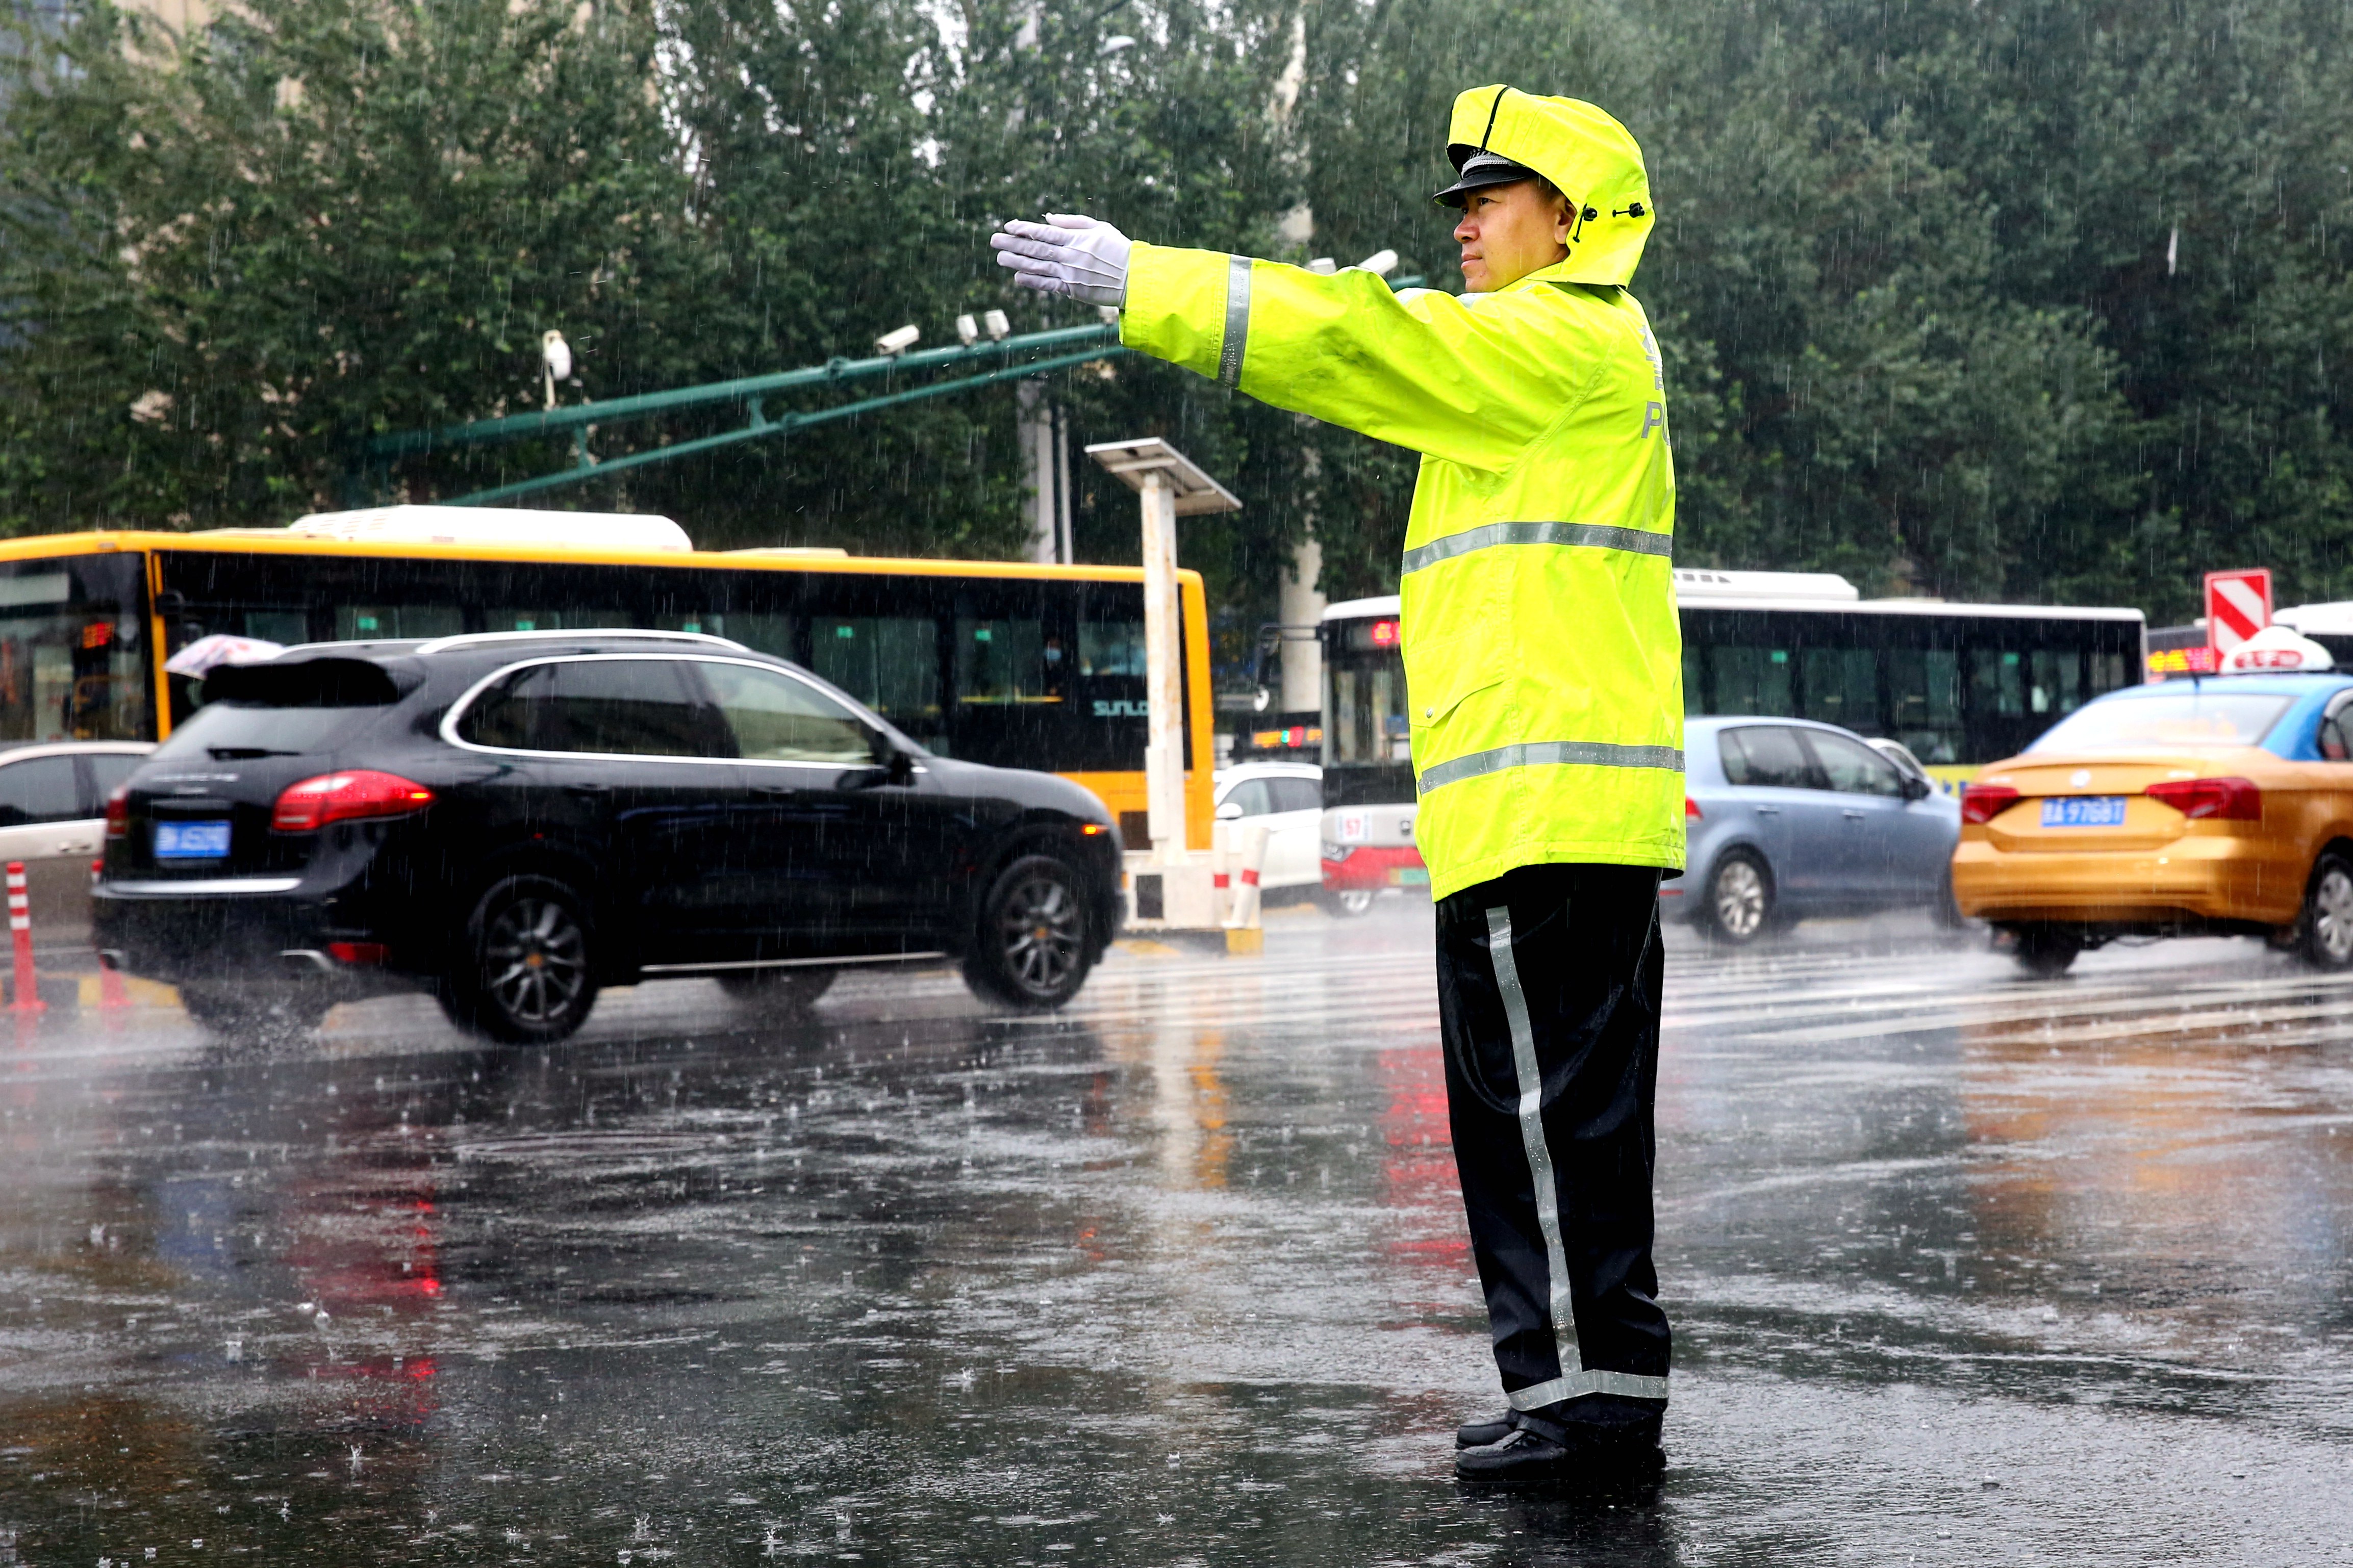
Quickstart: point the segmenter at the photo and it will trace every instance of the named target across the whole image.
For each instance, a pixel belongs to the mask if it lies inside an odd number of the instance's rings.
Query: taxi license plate
[[[227,821],[158,821],[154,827],[153,854],[158,860],[224,858],[229,854],[231,824]]]
[[[2042,803],[2040,822],[2043,827],[2084,827],[2121,826],[2125,820],[2126,799],[2121,796],[2071,796],[2067,797],[2046,797]]]
[[[1412,867],[1409,868],[1391,868],[1388,872],[1388,886],[1423,886],[1429,883],[1429,873],[1426,868]]]

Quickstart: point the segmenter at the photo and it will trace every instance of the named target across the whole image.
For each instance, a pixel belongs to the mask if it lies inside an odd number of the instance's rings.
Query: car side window
[[[1269,780],[1274,810],[1283,813],[1322,809],[1322,786],[1316,780],[1285,776]]]
[[[130,753],[95,752],[84,756],[94,797],[85,803],[84,816],[92,817],[102,816],[107,801],[113,792],[124,784],[146,759],[143,755]]]
[[[1803,736],[1820,763],[1830,789],[1839,792],[1899,797],[1904,794],[1902,777],[1893,763],[1870,747],[1843,736],[1820,731],[1806,731]]]
[[[2353,694],[2335,699],[2320,724],[2317,736],[2318,750],[2323,759],[2333,762],[2353,761]]]
[[[1248,817],[1269,814],[1274,808],[1267,786],[1268,781],[1262,778],[1252,778],[1241,782],[1226,796],[1225,805],[1239,805],[1241,816]]]
[[[748,760],[810,762],[849,766],[864,765],[875,761],[871,731],[851,710],[816,688],[780,671],[739,664],[699,660],[697,666],[733,734],[737,754]]]
[[[0,765],[0,828],[77,819],[81,814],[73,758],[69,756],[46,756]]]
[[[515,750],[610,754],[717,757],[734,755],[723,721],[687,679],[679,660],[584,659],[533,666],[474,703],[459,731],[470,743]]]
[[[1763,725],[1727,729],[1719,733],[1719,750],[1727,781],[1736,785],[1794,788],[1822,788],[1794,730],[1785,726]]]

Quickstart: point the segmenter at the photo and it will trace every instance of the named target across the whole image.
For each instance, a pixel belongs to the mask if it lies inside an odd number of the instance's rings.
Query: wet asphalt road
[[[1261,960],[1123,950],[1061,1018],[992,1019],[947,975],[860,976],[799,1027],[762,1025],[701,982],[612,994],[580,1040],[553,1053],[471,1049],[407,1000],[343,1009],[301,1047],[223,1050],[167,1012],[49,1019],[0,1044],[0,1563],[744,1563],[800,1556],[889,1563],[2353,1563],[2353,977],[2318,979],[2251,942],[2180,943],[2092,954],[2059,983],[2025,983],[1998,956],[1904,921],[1817,925],[1759,952],[1723,957],[1672,933],[1661,1100],[1661,1277],[1679,1338],[1666,1477],[1657,1489],[1504,1500],[1463,1497],[1451,1481],[1451,1425],[1497,1403],[1447,1148],[1425,906],[1391,903],[1354,923],[1280,910]]]

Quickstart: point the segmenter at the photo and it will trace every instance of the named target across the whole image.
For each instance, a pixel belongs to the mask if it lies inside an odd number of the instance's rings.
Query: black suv
[[[983,998],[1020,1008],[1054,1008],[1072,997],[1116,930],[1122,910],[1120,839],[1097,797],[1057,776],[939,759],[807,670],[713,637],[592,630],[316,645],[209,675],[202,706],[109,801],[103,871],[94,892],[95,944],[109,965],[177,984],[192,1016],[216,1028],[315,1022],[334,1001],[399,989],[430,989],[458,1024],[501,1041],[554,1041],[579,1026],[602,985],[702,975],[775,1007],[806,1007],[845,965],[955,958]]]

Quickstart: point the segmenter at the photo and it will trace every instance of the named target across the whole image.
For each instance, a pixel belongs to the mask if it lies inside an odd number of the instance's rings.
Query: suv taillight
[[[1966,784],[1962,793],[1961,812],[1964,822],[1981,825],[1988,823],[2021,797],[2017,788],[2002,784]]]
[[[420,811],[435,801],[432,790],[394,774],[372,770],[354,770],[313,777],[290,785],[280,795],[274,806],[271,826],[275,830],[293,832],[312,831],[336,821],[396,816]]]
[[[2222,777],[2162,781],[2147,785],[2146,795],[2179,809],[2188,818],[2260,821],[2262,817],[2262,797],[2259,786],[2244,777]]]
[[[109,795],[105,808],[105,836],[110,838],[127,837],[129,828],[128,784],[119,786]]]

